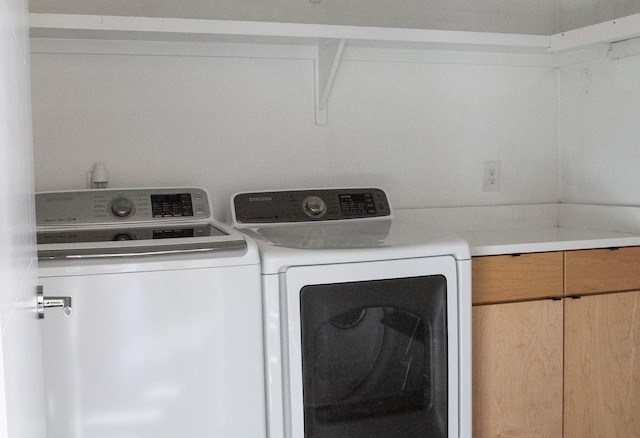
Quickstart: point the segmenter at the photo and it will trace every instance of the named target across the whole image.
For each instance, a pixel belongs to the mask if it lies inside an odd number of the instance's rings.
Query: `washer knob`
[[[132,213],[133,209],[133,205],[131,201],[126,198],[121,197],[113,200],[111,206],[112,213],[116,216],[123,218],[128,216]]]
[[[134,239],[132,235],[128,233],[122,232],[124,233],[119,233],[114,236],[112,240],[115,241],[127,241],[132,240]]]
[[[305,198],[303,202],[303,208],[305,213],[309,216],[313,218],[318,218],[323,216],[326,212],[326,204],[320,197],[316,196],[310,196]]]

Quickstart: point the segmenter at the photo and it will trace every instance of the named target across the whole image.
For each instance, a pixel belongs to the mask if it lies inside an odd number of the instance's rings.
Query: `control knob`
[[[326,204],[320,197],[316,196],[309,196],[303,200],[303,209],[305,213],[309,216],[313,218],[317,218],[321,217],[326,213],[327,209]]]
[[[116,216],[122,218],[126,217],[132,214],[133,210],[133,205],[132,201],[124,197],[120,197],[113,200],[111,206],[112,213]]]
[[[130,233],[122,232],[123,233],[118,233],[114,236],[112,240],[115,241],[123,241],[134,240],[134,238]]]

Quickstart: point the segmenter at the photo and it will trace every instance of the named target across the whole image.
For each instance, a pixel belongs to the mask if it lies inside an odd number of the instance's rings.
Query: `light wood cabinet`
[[[557,297],[563,295],[563,252],[547,252],[516,255],[509,255],[478,257],[473,258],[472,265],[473,291],[473,304],[512,301],[519,301],[538,298]]]
[[[473,401],[473,437],[543,437],[547,438],[562,437],[562,375],[563,371],[562,302],[549,300],[532,301],[480,306],[473,307]]]
[[[640,291],[589,296],[565,300],[565,414],[565,437],[640,437]]]
[[[576,251],[567,251],[565,255],[566,291],[567,295],[580,295],[606,292],[632,290],[640,290],[640,247],[630,247],[626,248],[582,250]]]
[[[504,256],[475,257],[472,262],[473,272],[473,437],[562,437],[567,438],[640,437],[640,294],[640,247],[615,249],[587,250]]]

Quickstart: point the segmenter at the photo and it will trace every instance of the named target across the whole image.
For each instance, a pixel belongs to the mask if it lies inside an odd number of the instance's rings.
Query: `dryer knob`
[[[111,209],[114,215],[118,217],[122,217],[123,218],[128,216],[132,214],[133,209],[133,205],[131,201],[126,198],[121,197],[114,200],[111,205]]]
[[[323,216],[326,212],[326,203],[322,199],[317,196],[310,196],[305,198],[303,202],[303,209],[307,215],[313,218],[318,218]]]

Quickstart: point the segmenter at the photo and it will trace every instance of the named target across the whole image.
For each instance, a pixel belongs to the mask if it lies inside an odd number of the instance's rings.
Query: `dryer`
[[[269,438],[360,438],[471,437],[471,290],[470,255],[468,245],[457,236],[431,228],[425,222],[395,219],[384,190],[369,188],[352,189],[321,189],[238,193],[232,199],[233,225],[256,241],[261,255],[265,329],[265,359]]]
[[[158,189],[117,189],[38,193],[36,198],[39,274],[46,296],[41,296],[42,328],[48,438],[161,438],[264,437],[266,433],[262,330],[262,309],[259,256],[255,244],[233,228],[214,221],[206,191],[195,188],[166,188]],[[50,309],[44,311],[45,307],[62,306],[64,310]]]

